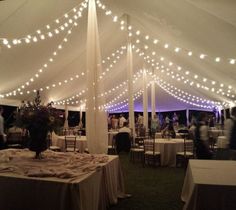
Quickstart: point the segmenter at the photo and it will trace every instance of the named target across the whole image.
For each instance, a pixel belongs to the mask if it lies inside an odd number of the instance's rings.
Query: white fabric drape
[[[82,118],[83,117],[82,113],[83,115],[82,110],[82,104],[80,107],[80,116],[79,127],[83,126],[82,125]]]
[[[154,80],[151,84],[151,100],[152,114],[152,118],[153,120],[155,113],[156,115],[156,102],[155,99],[156,101],[155,94],[155,86],[156,88]]]
[[[65,115],[64,128],[68,128],[69,127],[68,122],[68,107],[66,103],[65,105]]]
[[[134,112],[134,108],[133,91],[133,61],[132,46],[130,42],[128,40],[127,49],[127,65],[128,83],[128,88],[129,110],[129,126],[132,130],[132,133],[134,137],[135,135],[135,129]]]
[[[147,76],[146,71],[147,70],[143,69],[143,123],[146,129],[147,132],[148,128],[148,100],[147,85]]]
[[[226,109],[225,107],[223,111],[224,115],[224,119],[226,120],[227,119],[226,116]]]
[[[106,113],[102,106],[106,103],[103,97],[99,97],[97,96],[103,92],[103,83],[98,81],[99,76],[102,72],[100,47],[98,29],[97,22],[96,7],[95,0],[89,0],[88,15],[87,41],[87,85],[88,93],[87,91],[86,114],[86,133],[89,152],[93,154],[95,153],[99,154],[100,153],[106,153],[108,145],[108,135],[107,126]]]
[[[186,123],[188,127],[189,124],[189,109],[186,109]]]

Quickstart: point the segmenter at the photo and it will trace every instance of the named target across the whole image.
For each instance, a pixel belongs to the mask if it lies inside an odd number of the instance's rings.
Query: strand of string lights
[[[24,93],[25,92],[23,90],[30,86],[34,81],[40,77],[40,73],[41,74],[48,68],[50,64],[54,62],[56,57],[56,56],[60,53],[58,52],[63,50],[63,45],[67,43],[69,39],[68,39],[72,33],[74,27],[78,26],[78,24],[77,22],[73,22],[77,24],[72,24],[71,28],[68,29],[65,35],[60,43],[53,52],[52,54],[42,66],[36,71],[35,75],[23,84],[19,86],[14,90],[10,92],[4,94],[0,94],[0,98],[8,97],[11,96],[15,96],[18,94],[23,95]],[[28,95],[33,91],[28,90],[29,91],[25,91]],[[42,87],[38,89],[42,91],[45,89]],[[62,82],[58,82],[58,86],[62,84]],[[52,87],[56,87],[56,84],[52,84]],[[46,89],[49,89],[49,86],[46,86]],[[66,83],[67,83],[68,80],[63,81]],[[32,90],[34,91],[32,92],[36,92],[36,90]],[[73,78],[71,79],[70,77],[70,80],[73,80]],[[78,75],[75,76],[78,77]]]
[[[222,83],[219,83],[215,81],[208,78],[199,76],[200,75],[194,74],[193,78],[193,79],[198,82],[194,82],[190,77],[192,75],[193,75],[190,71],[185,71],[184,73],[185,75],[180,77],[178,76],[177,75],[178,81],[183,80],[184,80],[185,85],[187,83],[189,83],[191,86],[198,83],[197,88],[201,87],[206,90],[210,90],[212,92],[216,92],[217,94],[226,95],[227,97],[231,97],[233,98],[236,96],[233,94],[229,94],[236,91],[232,89],[232,85],[228,85],[228,86]],[[166,60],[163,56],[159,56],[159,60],[157,63],[156,61],[153,57],[152,59],[150,58],[156,55],[156,53],[157,52],[153,51],[151,57],[150,54],[145,56],[145,60],[146,58],[148,62],[152,63],[152,66],[156,66],[157,69],[160,69],[159,65],[161,64],[158,62],[164,63],[165,59]],[[182,67],[174,64],[173,62],[169,61],[167,65],[168,65],[168,69],[170,68],[175,70],[176,71],[181,75],[183,71]],[[206,87],[206,83],[211,86],[212,87],[207,86]],[[145,54],[144,52],[140,53],[140,54],[144,55]],[[161,65],[162,69],[164,68],[164,65]],[[216,90],[217,86],[218,84],[218,90]],[[162,70],[162,74],[164,71],[165,70]],[[200,83],[202,83],[203,81],[204,85]],[[228,88],[225,90],[223,89]]]
[[[194,53],[193,50],[189,50],[182,47],[175,46],[171,47],[169,43],[162,41],[158,38],[151,38],[151,36],[140,31],[139,29],[135,30],[134,31],[134,27],[130,25],[127,27],[125,27],[125,21],[120,18],[117,17],[119,16],[113,15],[113,12],[105,6],[106,5],[100,2],[102,1],[97,0],[96,2],[99,8],[101,8],[107,16],[111,16],[114,22],[119,22],[120,24],[120,28],[121,30],[125,30],[125,28],[128,28],[129,32],[130,33],[128,33],[130,37],[133,36],[139,37],[143,36],[144,39],[148,41],[152,42],[153,45],[157,45],[157,44],[167,50],[170,50],[176,53],[182,53],[188,57],[189,58],[193,57],[195,55],[201,60],[203,60],[209,58],[208,60],[210,61],[214,61],[214,63],[219,63],[225,60],[227,64],[233,65],[236,63],[236,59],[235,56],[231,56],[231,58],[221,58],[218,56],[214,57],[206,54],[207,53]]]
[[[40,28],[37,29],[33,32],[29,34],[23,36],[19,38],[5,38],[1,37],[0,40],[0,47],[2,44],[3,48],[4,46],[10,49],[14,46],[21,46],[24,44],[36,43],[37,42],[42,41],[57,35],[64,31],[67,28],[71,26],[69,25],[76,24],[74,25],[78,24],[75,21],[83,16],[82,15],[83,10],[87,8],[87,4],[88,0],[82,2],[81,3],[54,20]]]
[[[123,54],[124,56],[124,50],[127,48],[124,46],[119,47],[116,51],[112,52],[111,56],[109,56],[105,59],[104,59],[102,63],[104,64],[108,64],[104,71],[102,73],[99,77],[99,81],[103,79],[106,74],[111,70],[121,57]],[[51,88],[55,88],[58,86],[62,86],[68,84],[70,83],[68,82],[72,82],[76,79],[80,79],[78,78],[83,77],[86,75],[85,72],[81,72],[80,74],[77,74],[68,78],[63,81],[54,82],[53,84],[45,86],[46,87],[40,87],[36,90],[37,89],[31,90],[27,90],[25,87],[24,91],[21,89],[20,95],[29,94],[33,92],[36,93],[37,91],[38,90],[42,92],[43,91],[50,90]],[[85,90],[83,90],[78,93],[78,94],[75,95],[81,96],[82,92],[83,94]],[[103,93],[107,96],[108,92]],[[126,82],[122,82],[125,84],[126,84]],[[109,92],[110,94],[111,90],[109,90]],[[111,89],[114,90],[114,88]],[[120,86],[121,88],[121,83]],[[109,65],[109,61],[110,63]],[[1,98],[1,94],[0,96]]]
[[[117,91],[126,86],[127,86],[127,80],[122,82],[116,86],[111,88],[107,91],[98,95],[98,97],[104,97],[115,92],[117,93]],[[69,98],[54,102],[55,105],[63,105],[67,102],[75,100],[75,99],[80,97],[87,92],[85,91],[87,90],[83,90],[81,91],[75,95],[74,95]],[[126,94],[127,90],[126,88],[125,90],[113,99],[111,103],[111,101],[108,103],[106,104],[108,105],[118,100],[125,94]],[[141,76],[140,72],[137,72],[133,77],[133,83],[135,84]],[[79,103],[78,101],[77,103]]]
[[[205,85],[199,84],[199,81],[196,85],[197,88],[202,88],[206,90],[207,91],[216,92],[216,94],[225,96],[235,98],[235,96],[234,94],[230,94],[232,90],[232,85],[228,85],[228,88],[228,90],[224,92],[223,90],[222,92],[222,88],[227,86],[227,85],[226,85],[222,83],[220,85],[221,88],[215,91],[215,87],[210,88]],[[129,36],[133,36],[133,33],[131,32],[132,28],[132,26],[125,27],[125,21],[123,20],[118,20],[120,19],[116,16],[112,15],[112,11],[107,9],[107,7],[99,1],[97,1],[97,4],[99,8],[103,9],[106,15],[110,15],[113,19],[114,22],[116,22],[120,21],[121,26],[121,30],[123,30],[127,27],[130,32],[128,34]],[[192,86],[196,83],[192,81],[189,83],[189,78],[184,81],[185,84],[188,83]],[[211,85],[215,85],[217,81],[211,80]],[[204,59],[206,56],[203,54],[201,54],[199,58]],[[235,63],[235,59],[230,60],[230,64],[234,64]],[[135,35],[139,36],[141,32],[140,31],[136,31]],[[203,82],[209,81],[210,80],[204,77],[203,78]],[[149,40],[150,36],[146,35],[144,39]],[[157,44],[158,42],[159,41],[155,39],[153,42],[153,44]],[[162,55],[160,58],[160,61],[163,61],[165,59]],[[180,49],[176,47],[175,52],[178,53]],[[189,76],[190,72],[186,70],[185,74]],[[146,44],[144,47],[145,51],[146,50],[149,48]],[[171,66],[174,64],[170,60],[169,65]],[[168,44],[164,44],[166,45],[164,46],[167,50],[168,46],[169,48]],[[138,39],[137,38],[136,43],[140,43],[140,40]],[[181,70],[182,69],[179,65],[177,70]],[[194,78],[197,79],[198,77],[198,75],[194,75]],[[152,54],[156,54],[155,50]],[[192,56],[192,52],[188,54]],[[216,59],[217,62],[220,59]],[[180,78],[177,79],[180,80]]]
[[[148,55],[147,55],[138,48],[137,47],[136,53],[139,53],[139,56],[143,56],[145,61],[149,64],[156,69],[161,71],[161,73],[166,73],[166,76],[168,76],[178,81],[184,81],[183,83],[191,86],[196,85],[197,88],[201,88],[205,90],[205,91],[209,91],[214,92],[219,95],[225,95],[232,98],[235,98],[235,95],[233,94],[230,95],[232,87],[233,86],[229,86],[226,94],[220,87],[218,90],[216,90],[211,88],[211,90],[205,83],[204,85],[200,83],[192,81],[191,79],[186,79],[186,77],[185,76],[188,75],[188,72],[184,74],[187,74],[184,76],[181,76],[180,72],[179,72],[175,75],[174,76],[174,72],[169,69],[171,67],[166,68],[166,71],[164,65],[159,66],[161,64],[154,59],[150,59],[152,58]],[[178,68],[178,71],[182,70],[180,69],[182,68]],[[221,84],[221,88],[223,85],[224,84]]]
[[[0,94],[2,98],[6,97],[15,96],[18,94],[23,95],[23,91],[22,90],[31,85],[40,77],[40,74],[44,73],[46,69],[50,66],[50,64],[54,62],[56,57],[58,54],[59,50],[62,50],[63,48],[63,43],[64,45],[67,41],[68,43],[68,37],[71,33],[74,26],[72,26],[67,32],[65,36],[61,42],[56,48],[53,52],[51,56],[47,59],[47,63],[46,61],[38,70],[37,68],[35,75],[30,78],[30,79],[14,89],[14,90],[7,93],[4,93]],[[29,91],[28,94],[30,93]]]
[[[172,78],[173,79],[177,80],[178,82],[183,81],[184,84],[188,84],[190,86],[196,86],[197,88],[201,88],[205,90],[205,91],[209,91],[214,93],[218,95],[226,96],[232,100],[235,98],[235,90],[233,90],[231,85],[228,86],[227,89],[224,88],[225,86],[222,82],[218,87],[214,85],[217,83],[214,81],[213,81],[209,84],[208,80],[207,78],[203,78],[202,82],[196,79],[200,78],[195,73],[194,78],[194,80],[188,77],[189,73],[190,75],[189,71],[186,71],[183,76],[183,73],[181,73],[181,68],[174,69],[176,68],[172,67],[169,66],[171,66],[170,64],[167,68],[163,65],[160,66],[159,63],[155,63],[155,59],[149,59],[148,56],[144,58],[147,59],[148,62],[154,64],[154,65],[158,71],[159,69],[161,73],[165,73],[165,75]],[[177,73],[174,73],[174,71],[177,71]],[[211,87],[208,86],[211,85]]]

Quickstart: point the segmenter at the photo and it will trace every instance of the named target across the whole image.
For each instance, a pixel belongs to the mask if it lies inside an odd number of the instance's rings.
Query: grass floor
[[[151,167],[149,166],[143,167],[141,163],[130,163],[128,154],[120,154],[120,161],[123,169],[125,182],[126,193],[132,194],[132,198],[123,199],[119,200],[118,204],[109,208],[109,210],[179,210],[183,208],[183,203],[180,197],[185,174],[185,170],[182,168],[158,167]]]

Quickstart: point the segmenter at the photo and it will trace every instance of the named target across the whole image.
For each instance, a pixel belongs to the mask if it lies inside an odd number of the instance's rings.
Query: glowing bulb
[[[14,45],[18,44],[18,40],[16,39],[14,39],[13,42]]]
[[[7,45],[8,44],[8,40],[6,39],[4,39],[3,42],[4,45]]]
[[[117,22],[118,18],[119,17],[115,16],[113,18],[113,22]]]
[[[220,58],[218,56],[215,60],[216,62],[220,62]]]
[[[236,60],[235,59],[231,59],[230,62],[230,64],[235,64]]]
[[[156,39],[152,42],[155,44],[159,43],[158,42],[158,40]]]
[[[175,48],[175,52],[179,52],[180,50],[180,48]]]
[[[167,49],[169,46],[168,44],[165,44],[164,47],[165,48]]]
[[[205,57],[204,53],[203,55],[202,53],[200,56],[200,59],[204,59]]]
[[[27,37],[25,40],[26,43],[30,43],[30,41]]]
[[[190,51],[189,53],[188,51],[188,56],[192,56],[193,53]]]

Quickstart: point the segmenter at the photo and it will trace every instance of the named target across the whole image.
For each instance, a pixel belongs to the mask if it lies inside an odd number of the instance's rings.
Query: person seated
[[[165,138],[175,138],[176,136],[175,129],[174,131],[173,123],[170,122],[162,131],[162,137]]]

